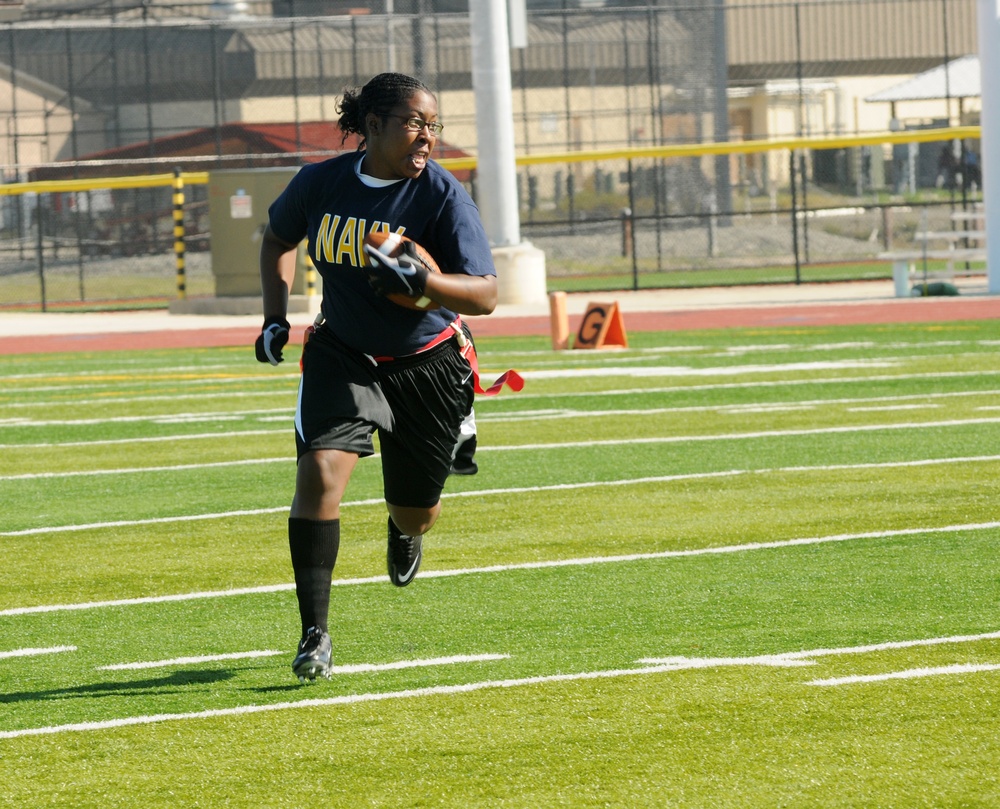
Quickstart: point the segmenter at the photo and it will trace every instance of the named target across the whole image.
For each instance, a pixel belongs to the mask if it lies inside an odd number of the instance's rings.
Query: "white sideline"
[[[518,402],[533,399],[568,399],[678,392],[695,392],[721,390],[811,386],[835,383],[840,384],[869,383],[879,381],[894,381],[933,378],[938,379],[953,379],[974,376],[997,376],[1000,370],[983,370],[979,371],[949,371],[897,374],[884,374],[859,377],[826,377],[803,379],[676,385],[594,391],[569,391],[540,393],[518,392]],[[205,393],[192,394],[137,396],[113,399],[115,404],[151,401],[195,399],[201,401],[212,398],[232,399],[234,395],[245,396],[275,395],[267,392],[239,394],[227,393]],[[5,402],[5,409],[30,409],[55,405],[60,402]],[[992,391],[967,391],[959,392],[916,394],[911,395],[928,397],[974,395]],[[0,420],[0,426],[38,426],[38,422],[26,419]],[[290,408],[274,409],[274,415],[262,419],[281,417],[292,412]],[[106,400],[83,400],[73,402],[78,405],[109,404]],[[817,403],[839,403],[850,399],[817,400]],[[99,423],[120,421],[131,417],[112,417]],[[142,418],[152,421],[162,418],[162,414]],[[241,416],[254,411],[234,411]],[[284,396],[289,394],[285,391],[277,391]]]
[[[980,641],[1000,639],[1000,630],[995,632],[951,636],[903,641],[894,641],[850,647],[824,648],[783,653],[767,656],[768,660],[793,661],[803,661],[813,665],[811,658],[831,656],[863,654],[883,651],[887,651]],[[665,664],[672,661],[699,660],[696,658],[643,658],[636,662],[653,665]],[[748,660],[757,658],[742,658]]]
[[[240,510],[227,512],[132,520],[127,520],[64,526],[51,526],[13,531],[0,532],[0,537],[23,536],[100,529],[108,527],[119,527],[230,518],[236,516],[251,516],[275,513],[289,510],[287,506]],[[549,486],[519,487],[447,493],[442,494],[442,499],[500,494],[528,493],[546,491],[567,490],[605,486],[622,486],[649,483],[718,477],[726,477],[747,473],[741,469],[719,472],[660,476],[613,481],[596,481],[573,484],[556,484]],[[384,502],[381,497],[343,503],[340,507],[370,505],[380,505]]]
[[[78,650],[76,646],[58,646],[54,647],[32,648],[27,648],[5,651],[0,651],[0,659],[6,659],[20,657],[34,656],[74,651]]]
[[[460,569],[420,572],[420,579],[443,578],[466,575],[615,563],[724,554],[870,539],[882,539],[923,534],[953,533],[1000,528],[1000,521],[933,527],[922,527],[803,538],[694,549],[597,557],[543,561]],[[84,603],[12,608],[0,610],[0,617],[143,604],[173,602],[295,590],[294,582],[228,590],[199,592]],[[385,576],[349,579],[335,579],[332,586],[344,586],[385,583]]]
[[[447,686],[436,686],[392,692],[345,695],[329,698],[282,702],[268,705],[252,705],[185,713],[160,714],[6,731],[0,731],[0,739],[103,730],[173,721],[207,719],[230,716],[238,716],[294,709],[327,707],[420,697],[456,695],[485,690],[653,674],[740,665],[791,666],[808,665],[808,658],[822,655],[856,653],[865,650],[986,640],[1000,638],[1000,631],[978,635],[958,636],[839,649],[814,650],[746,658],[668,658],[666,662],[634,669],[621,669],[537,676],[504,680],[493,680]],[[1000,666],[957,666],[925,671],[936,673],[958,673],[996,669]]]
[[[550,449],[651,444],[697,443],[767,438],[778,438],[817,435],[924,429],[1000,423],[1000,416],[920,422],[906,422],[891,424],[871,424],[805,429],[753,431],[749,432],[650,437],[627,439],[609,439],[589,441],[554,442],[484,447],[487,452],[503,452]],[[275,458],[247,459],[228,461],[143,467],[129,467],[93,470],[80,470],[0,475],[0,481],[23,480],[179,471],[275,463],[294,463],[291,455]],[[0,532],[0,536],[17,535],[10,532]],[[924,462],[901,462],[897,465]],[[619,414],[623,411],[609,411],[605,415],[615,412]],[[555,419],[560,414],[552,414]]]
[[[446,492],[440,496],[442,500],[460,497],[477,497],[481,495],[509,494],[580,489],[590,489],[600,486],[626,486],[645,483],[665,483],[684,480],[698,480],[715,477],[733,477],[739,475],[760,475],[787,472],[825,472],[849,469],[884,469],[960,463],[989,463],[1000,459],[1000,455],[978,455],[955,458],[930,458],[914,461],[888,461],[864,464],[835,464],[816,466],[793,466],[758,469],[729,469],[718,472],[704,472],[618,480],[590,481],[582,483],[561,483],[548,486],[528,486],[499,489],[478,489],[466,492]],[[187,514],[174,517],[155,517],[139,520],[116,520],[111,522],[85,523],[78,525],[51,525],[38,528],[25,528],[18,531],[0,531],[0,537],[12,537],[59,533],[63,531],[90,531],[103,528],[120,528],[132,525],[153,525],[175,522],[191,522],[271,514],[286,510],[288,506],[275,506],[267,508],[245,509],[204,514]],[[342,503],[342,507],[379,505],[383,502],[379,497]],[[649,439],[637,438],[628,443],[659,443],[673,439]],[[580,443],[587,446],[606,444],[622,445],[621,441],[592,441]],[[528,448],[564,446],[559,444],[538,444]],[[524,445],[517,447],[493,447],[494,450],[527,448]],[[975,421],[958,423],[979,423]]]
[[[294,582],[285,584],[270,585],[214,591],[165,595],[58,605],[43,605],[32,607],[10,608],[0,612],[0,617],[66,611],[73,611],[123,606],[178,602],[194,600],[229,597],[253,594],[261,594],[295,590]],[[342,582],[334,581],[335,585]]]
[[[261,458],[191,464],[166,465],[145,467],[135,467],[57,472],[28,473],[9,475],[0,475],[0,481],[5,481],[81,477],[183,471],[276,463],[283,463],[294,464],[294,459],[288,456],[283,456],[278,458]]]
[[[484,489],[461,492],[442,493],[441,499],[445,499],[549,491],[584,489],[605,486],[622,486],[758,474],[769,474],[791,472],[917,467],[945,464],[1000,461],[1000,455],[977,456],[854,464],[723,470],[718,472],[695,473],[648,477],[609,481],[594,481],[544,486]],[[10,531],[0,531],[0,537],[11,537],[91,530],[99,530],[104,528],[189,522],[278,513],[287,510],[286,506],[213,513],[57,526],[48,526]],[[383,502],[379,497],[343,503],[341,507],[378,505]],[[658,443],[670,439],[634,439],[628,443]],[[597,446],[605,443],[619,445],[624,442],[616,441],[582,442],[587,446]],[[525,449],[523,445],[518,447],[492,449]],[[558,445],[530,445],[550,447]],[[172,469],[181,467],[166,467]]]
[[[107,730],[130,726],[151,724],[172,721],[237,716],[294,709],[325,707],[375,702],[396,699],[463,694],[484,690],[583,680],[603,679],[678,671],[679,665],[664,665],[632,669],[625,669],[531,677],[444,686],[436,686],[392,692],[347,695],[322,699],[309,699],[264,705],[253,705],[188,713],[177,713],[127,717],[117,719],[6,731],[0,731],[0,739],[89,731]]]
[[[874,675],[860,675],[809,681],[807,685],[820,686],[827,686],[848,685],[902,679],[909,679],[933,676],[952,675],[1000,670],[1000,664],[958,664],[954,665],[931,668],[920,668]]]

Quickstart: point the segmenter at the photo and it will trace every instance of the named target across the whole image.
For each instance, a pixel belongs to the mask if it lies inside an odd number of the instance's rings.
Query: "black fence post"
[[[633,249],[633,228],[632,209],[627,207],[622,209],[621,215],[622,225],[622,239],[621,256],[626,257],[631,256]]]
[[[568,171],[566,181],[568,205],[568,215],[570,226],[570,232],[575,234],[575,176],[571,167]]]
[[[793,148],[789,154],[790,181],[791,199],[791,230],[795,269],[795,284],[801,283],[801,267],[799,251],[798,226],[798,207],[795,152]]]
[[[639,289],[639,277],[635,231],[635,221],[636,199],[635,178],[632,159],[628,159],[627,171],[629,206],[623,213],[623,217],[627,217],[627,221],[630,255],[631,255],[632,287],[635,292]],[[627,222],[623,221],[623,228]]]
[[[44,267],[44,251],[43,236],[44,222],[42,200],[42,194],[36,194],[36,214],[37,236],[36,247],[40,288],[41,306],[42,312],[46,312],[47,308],[45,276]]]

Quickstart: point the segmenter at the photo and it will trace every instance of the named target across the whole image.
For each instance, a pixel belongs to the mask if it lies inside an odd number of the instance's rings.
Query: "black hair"
[[[342,144],[350,133],[355,133],[361,136],[360,149],[364,147],[367,139],[366,117],[370,113],[384,115],[398,105],[408,100],[417,92],[423,91],[433,95],[427,86],[419,80],[406,74],[386,72],[377,75],[371,79],[362,88],[346,89],[336,109],[341,114],[338,123],[343,135]]]

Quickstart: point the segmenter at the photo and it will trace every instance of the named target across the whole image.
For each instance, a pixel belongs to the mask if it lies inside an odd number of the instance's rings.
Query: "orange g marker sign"
[[[617,303],[590,303],[584,314],[573,345],[573,349],[618,348],[627,348],[627,339],[622,316]]]

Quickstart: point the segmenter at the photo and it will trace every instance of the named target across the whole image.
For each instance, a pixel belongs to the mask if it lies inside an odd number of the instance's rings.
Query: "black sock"
[[[340,528],[339,520],[317,521],[298,518],[288,518],[289,545],[296,586],[296,592],[303,632],[316,625],[324,632],[328,631],[328,615],[332,574],[339,548]]]

